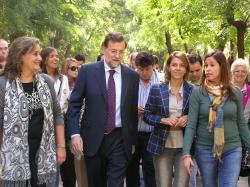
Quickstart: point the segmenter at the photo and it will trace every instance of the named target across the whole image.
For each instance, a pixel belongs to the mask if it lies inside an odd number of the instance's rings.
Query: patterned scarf
[[[208,92],[210,100],[212,103],[210,107],[209,114],[209,120],[208,124],[209,132],[215,131],[214,132],[214,144],[213,148],[214,156],[215,157],[220,160],[223,151],[224,143],[224,134],[223,115],[223,110],[222,108],[227,98],[228,97],[222,95],[226,94],[226,92],[222,93],[221,86],[214,86],[209,82],[206,79],[204,83],[206,89]]]
[[[29,181],[31,177],[29,161],[28,131],[29,121],[29,117],[28,102],[24,93],[22,85],[18,77],[16,80],[12,81],[7,80],[6,85],[6,91],[4,100],[5,106],[4,104],[3,137],[3,142],[0,149],[0,162],[3,167],[3,174],[0,178],[0,186],[9,187],[13,187],[26,186],[27,181]],[[46,183],[46,184],[55,182],[56,176],[56,156],[55,145],[54,126],[52,104],[52,98],[49,87],[42,76],[38,74],[36,74],[34,79],[43,108],[44,112],[43,127],[42,137],[39,149],[36,155],[36,159],[38,171],[38,183],[41,184]]]

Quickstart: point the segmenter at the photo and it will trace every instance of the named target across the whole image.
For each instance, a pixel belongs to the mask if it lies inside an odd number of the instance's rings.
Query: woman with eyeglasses
[[[40,65],[41,59],[39,41],[37,38],[29,37],[19,37],[13,41],[10,47],[6,65],[3,76],[0,76],[0,187],[23,187],[27,186],[36,187],[41,187],[50,186],[54,184],[56,177],[56,169],[65,159],[65,146],[63,118],[59,104],[57,100],[53,84],[53,80],[47,75],[40,73]]]
[[[188,119],[188,123],[185,130],[183,152],[184,168],[191,174],[193,163],[190,153],[191,146],[195,138],[195,158],[201,174],[202,180],[202,185],[205,187],[234,187],[237,185],[238,177],[240,172],[242,152],[241,137],[249,151],[250,149],[250,134],[249,129],[243,115],[242,98],[241,91],[230,83],[228,67],[225,55],[219,51],[215,51],[206,55],[204,59],[204,68],[201,80],[201,84],[193,90],[190,100]]]
[[[63,67],[63,71],[62,71],[64,75],[66,75],[68,79],[69,87],[70,91],[72,91],[75,85],[76,79],[78,75],[78,71],[80,67],[76,59],[72,58],[67,58],[64,62]]]
[[[67,156],[66,160],[60,168],[62,178],[65,178],[64,182],[64,186],[74,186],[73,182],[77,181],[78,186],[85,186],[87,187],[87,181],[86,170],[85,161],[83,157],[77,158],[74,157],[70,150],[70,140],[66,140],[67,144],[66,150]],[[76,59],[72,58],[67,58],[64,62],[63,66],[63,70],[62,72],[67,76],[70,90],[70,92],[74,89],[80,66],[81,67]],[[67,115],[65,118],[65,127],[66,127],[65,131],[67,134]],[[68,101],[65,106],[65,110],[67,110],[68,105]],[[81,113],[83,112],[84,108],[84,106],[81,111]],[[69,97],[70,99],[70,94]]]
[[[250,106],[250,86],[245,82],[247,82],[247,78],[249,67],[249,66],[248,62],[241,58],[234,61],[231,66],[232,82],[232,83],[240,89],[242,94],[242,101],[244,112],[244,116],[246,121],[246,123],[247,121],[249,126]],[[248,176],[248,183],[250,187],[250,168],[246,166],[249,165],[250,165],[249,155],[250,153],[247,149],[244,143],[242,141],[242,154],[241,169],[240,176]]]

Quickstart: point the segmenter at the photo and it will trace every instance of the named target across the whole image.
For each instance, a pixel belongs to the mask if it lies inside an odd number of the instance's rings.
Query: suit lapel
[[[107,101],[108,96],[107,95],[106,80],[104,66],[104,61],[102,61],[97,64],[96,72],[97,70],[96,75],[96,77],[101,90],[101,92],[105,101],[106,103]]]
[[[166,115],[167,118],[169,115],[169,91],[168,89],[169,87],[167,83],[165,84],[161,84],[160,87],[160,92],[162,100],[164,110],[164,114]]]
[[[127,74],[126,70],[123,66],[122,64],[121,67],[121,86],[122,84],[121,91],[121,108],[123,105],[125,100],[126,92],[128,86],[128,82],[129,78]]]
[[[161,84],[160,89],[160,90],[162,101],[164,108],[164,112],[166,116],[169,116],[169,84],[165,83],[167,84]],[[188,107],[188,103],[191,92],[191,86],[190,86],[185,82],[184,81],[183,90],[183,109],[182,111],[183,115],[185,112],[184,112],[187,108]]]

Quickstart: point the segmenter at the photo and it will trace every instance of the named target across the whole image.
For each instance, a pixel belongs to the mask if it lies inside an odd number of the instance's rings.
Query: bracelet
[[[183,160],[189,157],[190,159],[191,157],[191,155],[187,154],[183,156],[182,159]]]
[[[57,144],[57,147],[55,148],[66,148],[65,144]]]

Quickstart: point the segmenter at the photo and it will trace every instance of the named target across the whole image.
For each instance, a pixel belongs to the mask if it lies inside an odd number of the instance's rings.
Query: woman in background
[[[62,178],[64,178],[72,181],[72,185],[76,178],[77,182],[77,183],[79,187],[87,187],[87,179],[85,161],[83,156],[79,158],[78,158],[71,153],[70,148],[70,140],[68,140],[66,149],[67,153],[67,159],[61,167],[61,175],[65,175],[66,176]],[[73,58],[67,58],[64,63],[63,68],[63,73],[67,76],[69,83],[70,93],[74,89],[76,81],[77,75],[78,77],[78,72],[80,67],[77,61]],[[65,117],[65,121],[66,133],[67,135],[67,117]],[[68,101],[66,106],[65,104],[65,109],[67,112],[68,103]],[[81,112],[82,114],[84,110],[84,103]],[[66,185],[64,186],[68,186],[70,185]],[[70,99],[70,94],[69,97]]]
[[[56,49],[52,47],[47,47],[42,49],[41,54],[42,60],[41,64],[42,72],[49,75],[54,81],[54,87],[57,97],[59,103],[61,108],[62,113],[64,116],[66,112],[65,107],[64,107],[67,101],[67,99],[69,95],[69,89],[68,80],[66,76],[60,73],[59,68],[59,58],[58,53]],[[59,184],[59,167],[58,170],[57,178],[55,186],[58,186]],[[67,180],[67,179],[62,178],[62,181]]]
[[[63,113],[65,113],[64,106],[67,101],[68,97],[70,93],[69,89],[68,80],[66,76],[60,73],[59,68],[59,58],[58,53],[56,49],[52,47],[47,47],[41,50],[42,63],[41,64],[42,72],[49,75],[54,81],[54,86],[57,96],[61,108]]]
[[[249,100],[250,96],[250,87],[247,83],[247,78],[249,67],[249,66],[248,62],[243,59],[237,59],[232,63],[231,67],[232,79],[232,83],[240,89],[242,94],[242,102],[244,111],[244,115],[246,122],[249,122],[250,110],[250,104]],[[248,155],[249,153],[244,143],[242,143],[242,156],[241,169],[240,176],[248,176],[248,183],[250,187],[250,168],[246,166],[249,165]]]

